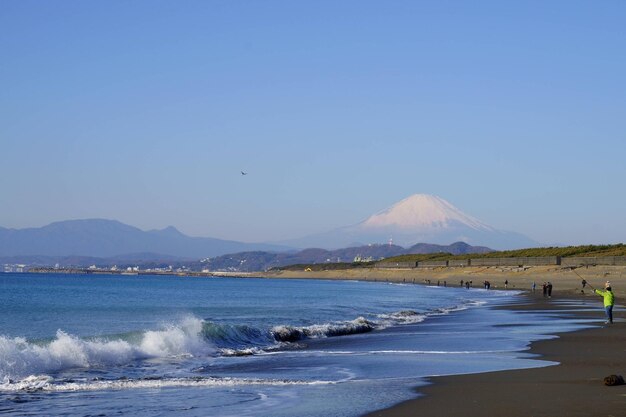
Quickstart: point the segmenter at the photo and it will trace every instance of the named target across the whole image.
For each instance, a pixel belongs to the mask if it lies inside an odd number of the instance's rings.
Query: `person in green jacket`
[[[594,289],[595,293],[603,297],[604,301],[604,306],[607,318],[606,324],[613,324],[613,318],[612,311],[614,304],[614,295],[610,286],[611,285],[605,286],[605,290],[600,290]]]

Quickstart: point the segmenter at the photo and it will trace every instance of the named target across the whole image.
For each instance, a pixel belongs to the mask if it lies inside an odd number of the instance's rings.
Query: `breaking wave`
[[[182,358],[226,356],[243,356],[268,353],[286,349],[299,349],[304,346],[298,342],[309,339],[361,334],[395,325],[414,324],[424,321],[429,315],[438,315],[466,308],[469,304],[434,310],[425,313],[409,310],[377,315],[372,319],[360,317],[350,321],[326,323],[307,326],[280,325],[265,329],[244,325],[223,324],[207,321],[194,317],[188,317],[175,324],[165,325],[162,329],[106,338],[82,338],[58,330],[54,339],[46,342],[35,342],[19,337],[0,336],[0,390],[7,384],[35,375],[46,375],[74,368],[90,368],[103,369],[108,367],[125,365],[138,360],[157,358]]]
[[[327,324],[315,325],[304,327],[282,326],[275,326],[271,331],[274,338],[280,342],[295,342],[303,339],[310,338],[329,337],[363,333],[373,331],[377,324],[360,317],[352,321],[336,324]]]
[[[147,331],[141,334],[138,341],[119,339],[114,340],[100,339],[82,339],[58,330],[55,339],[48,343],[32,343],[21,337],[14,338],[0,337],[0,381],[44,373],[52,373],[71,368],[89,368],[122,365],[138,359],[210,355],[217,350],[201,336],[202,320],[190,316],[177,325],[170,325],[161,330]]]
[[[411,310],[405,310],[389,314],[381,314],[377,316],[384,320],[390,321],[394,324],[413,324],[418,323],[423,321],[427,318],[426,314],[421,313]]]

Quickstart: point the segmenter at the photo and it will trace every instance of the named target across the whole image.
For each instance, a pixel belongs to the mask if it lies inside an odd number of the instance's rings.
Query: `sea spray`
[[[202,337],[203,321],[194,317],[186,317],[182,322],[176,325],[170,325],[166,329],[157,331],[149,331],[145,332],[139,348],[141,352],[151,357],[164,357],[184,355],[198,356],[209,355],[215,352],[215,348],[209,344],[207,340]]]
[[[176,356],[193,356],[210,355],[216,351],[209,341],[201,336],[202,320],[192,317],[187,317],[177,325],[170,325],[162,330],[144,332],[139,343],[134,344],[127,340],[118,339],[114,340],[98,339],[85,340],[58,330],[55,339],[48,343],[32,343],[21,337],[14,338],[0,337],[0,379],[21,379],[31,375],[52,373],[73,368],[90,368],[122,365],[135,360],[151,358],[162,358]]]

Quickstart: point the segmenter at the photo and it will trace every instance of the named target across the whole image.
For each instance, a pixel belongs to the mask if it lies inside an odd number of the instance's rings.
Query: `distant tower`
[[[394,238],[390,237],[388,242],[389,246],[392,246],[393,244],[393,239]]]

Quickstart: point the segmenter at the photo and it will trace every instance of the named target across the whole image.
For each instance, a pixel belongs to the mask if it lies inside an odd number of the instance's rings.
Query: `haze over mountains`
[[[438,245],[421,243],[408,248],[404,248],[400,246],[386,244],[370,245],[332,250],[328,250],[316,248],[307,249],[297,252],[272,253],[266,252],[245,252],[226,255],[204,260],[205,267],[212,271],[237,271],[244,272],[261,271],[276,267],[301,264],[315,264],[337,262],[352,262],[357,259],[361,261],[377,261],[384,258],[407,254],[449,253],[455,255],[493,252],[491,248],[471,246],[463,242],[456,242],[450,245]]]
[[[392,239],[393,243],[407,248],[417,243],[426,242],[436,244],[448,244],[459,241],[474,245],[487,246],[496,249],[514,249],[538,246],[537,242],[519,233],[498,230],[466,214],[440,197],[424,194],[415,194],[368,218],[357,224],[298,239],[280,242],[290,246],[306,247],[339,248],[349,246],[357,246],[361,244],[386,242]]]
[[[465,242],[474,246],[481,246],[497,249],[510,249],[537,246],[536,242],[518,233],[500,231],[468,215],[439,197],[421,194],[417,194],[403,200],[357,224],[328,232],[276,244],[266,243],[247,243],[204,237],[188,237],[171,226],[161,230],[144,231],[114,220],[94,219],[61,221],[39,228],[15,229],[0,228],[0,257],[64,257],[71,256],[132,259],[170,259],[174,257],[189,259],[199,259],[243,252],[296,252],[296,248],[319,248],[324,250],[386,244],[391,237],[397,247],[409,248],[418,243],[448,245],[453,242]]]
[[[206,257],[251,250],[280,251],[289,250],[286,246],[260,243],[248,243],[210,238],[186,236],[171,226],[161,230],[144,231],[117,221],[100,219],[58,221],[40,228],[16,229],[0,228],[0,256],[22,256],[26,255],[111,257],[132,254],[158,254],[164,257],[171,256],[196,259]]]

